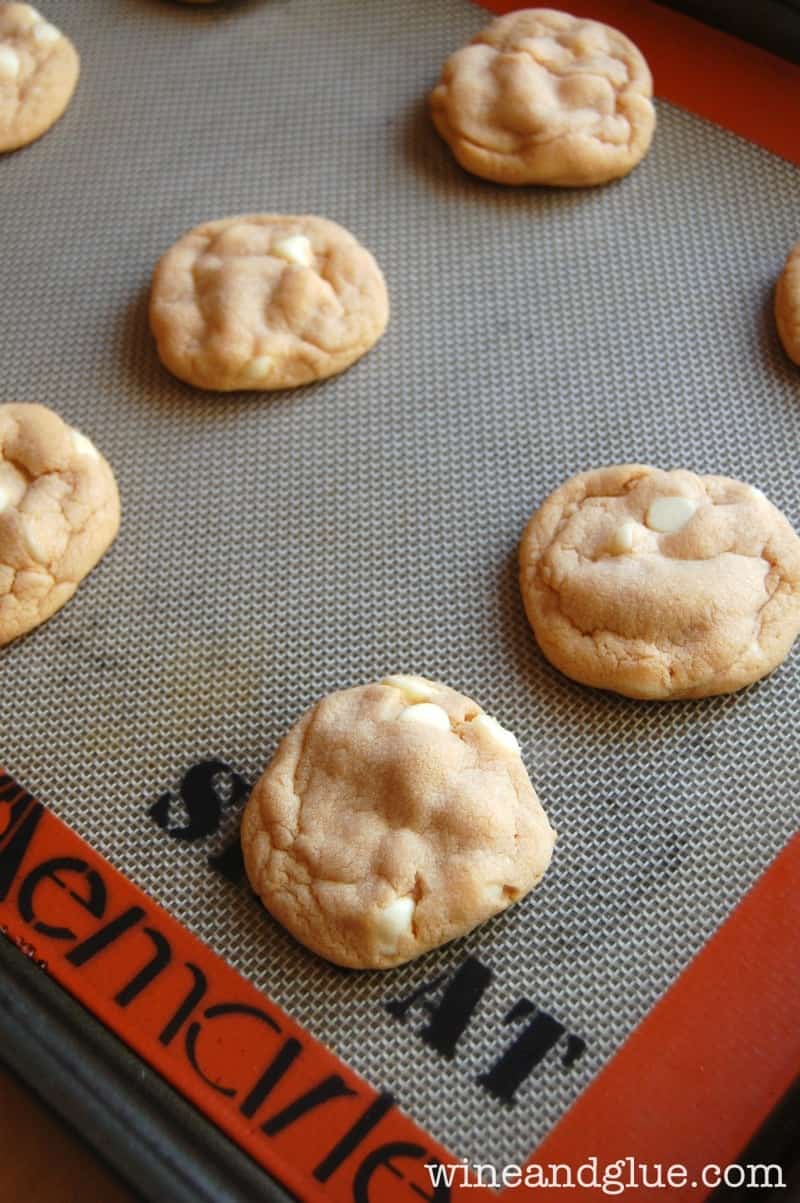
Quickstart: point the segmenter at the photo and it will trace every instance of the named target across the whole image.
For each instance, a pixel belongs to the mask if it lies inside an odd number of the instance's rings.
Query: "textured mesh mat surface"
[[[800,377],[781,353],[770,316],[771,286],[798,228],[800,172],[732,135],[661,103],[653,152],[628,179],[597,191],[506,190],[464,175],[431,129],[422,100],[444,56],[487,20],[463,0],[267,0],[202,12],[155,0],[48,0],[47,13],[75,38],[83,59],[82,83],[64,120],[39,144],[0,161],[3,272],[0,287],[2,399],[44,400],[96,440],[116,468],[125,509],[115,548],[60,616],[1,654],[0,760],[101,852],[408,1111],[462,1158],[517,1162],[563,1113],[785,842],[795,825],[800,656],[742,695],[690,704],[640,704],[582,689],[544,663],[527,628],[516,586],[515,545],[531,509],[566,476],[593,465],[632,460],[730,474],[759,485],[799,525]],[[229,809],[222,831],[194,845],[169,839],[148,818],[148,807],[194,763],[217,756],[254,780],[286,728],[318,695],[393,670],[421,672],[468,692],[518,734],[529,770],[560,836],[552,870],[529,900],[462,941],[388,975],[342,973],[295,945],[246,892],[209,871],[206,858],[233,838],[238,815]],[[146,325],[146,290],[154,260],[182,232],[203,219],[251,211],[320,212],[348,226],[376,255],[388,279],[394,313],[384,341],[351,371],[322,385],[280,395],[207,396],[182,385],[160,368]],[[383,1003],[459,964],[472,952],[496,975],[449,1063],[418,1039],[422,1011],[402,1025]],[[516,1032],[501,1021],[523,994],[588,1043],[571,1070],[548,1055],[505,1108],[474,1082]]]

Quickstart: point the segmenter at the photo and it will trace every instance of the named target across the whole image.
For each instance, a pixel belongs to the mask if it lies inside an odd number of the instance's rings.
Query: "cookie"
[[[161,259],[155,271],[150,304],[150,322],[162,362],[177,377],[201,388],[221,391],[284,389],[330,376],[350,366],[375,344],[387,325],[389,306],[383,275],[371,254],[347,231],[332,221],[313,216],[254,215],[228,218],[203,224],[183,236]]]
[[[775,315],[779,335],[786,353],[796,364],[800,365],[800,241],[793,246],[786,260],[782,273],[777,282],[775,297]]]
[[[523,765],[515,737],[471,700],[445,686],[419,677],[400,675],[328,695],[307,712],[285,737],[249,799],[242,823],[242,846],[249,880],[267,908],[304,945],[340,966],[387,969],[465,933],[523,896],[538,882],[548,867],[555,838]]]
[[[636,698],[660,699],[701,697],[735,691],[766,675],[786,657],[800,628],[800,541],[785,517],[756,488],[722,476],[699,476],[686,470],[667,471],[636,464],[601,468],[571,478],[551,495],[529,520],[520,548],[520,584],[526,611],[543,654],[562,672],[580,682]]]
[[[13,150],[29,144],[45,133],[64,113],[76,87],[79,75],[79,58],[74,46],[59,30],[28,4],[14,3],[0,3],[0,152]]]
[[[112,470],[89,439],[46,407],[36,404],[0,404],[0,646],[40,625],[71,598],[80,583],[108,549],[118,530],[120,517],[119,496]]]
[[[625,35],[604,24],[547,8],[516,11],[493,21],[444,63],[441,79],[429,97],[434,124],[463,168],[477,175],[502,184],[572,186],[599,185],[627,174],[648,151],[655,127],[651,74],[643,55]]]

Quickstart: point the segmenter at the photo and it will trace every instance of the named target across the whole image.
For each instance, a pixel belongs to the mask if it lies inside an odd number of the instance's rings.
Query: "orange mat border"
[[[441,1146],[194,935],[117,870],[49,810],[0,772],[0,930],[107,1027],[304,1203],[354,1203],[359,1173],[372,1199],[387,1203],[407,1203],[432,1191],[424,1162],[452,1160]],[[327,1081],[332,1097],[271,1135],[261,1127]],[[453,1190],[449,1197],[487,1203],[488,1192],[472,1187]],[[267,1091],[263,1083],[272,1066],[273,1086]],[[320,1181],[320,1167],[327,1161],[326,1178]]]
[[[696,957],[538,1148],[531,1164],[565,1163],[578,1166],[594,1155],[607,1165],[632,1156],[642,1163],[685,1166],[690,1180],[673,1197],[687,1203],[707,1197],[700,1175],[704,1165],[731,1165],[800,1072],[800,1029],[797,987],[800,975],[800,835],[789,843]],[[662,1190],[630,1189],[623,1196],[634,1203],[670,1195]],[[580,1197],[609,1199],[600,1189],[584,1189]]]

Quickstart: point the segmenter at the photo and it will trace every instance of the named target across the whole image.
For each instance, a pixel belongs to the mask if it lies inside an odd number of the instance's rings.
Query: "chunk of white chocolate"
[[[17,506],[22,499],[26,491],[27,483],[23,474],[10,463],[1,463],[0,468],[0,513],[7,509]]]
[[[6,46],[0,46],[0,80],[14,80],[18,77],[20,69],[20,62],[19,57],[15,51],[11,48]]]
[[[637,523],[632,520],[626,520],[619,525],[613,533],[609,542],[608,551],[613,555],[621,555],[629,553],[633,550]]]
[[[388,955],[396,952],[400,941],[403,936],[412,934],[412,920],[415,908],[415,903],[412,896],[399,897],[377,912],[376,921],[376,933],[383,953]]]
[[[273,361],[271,357],[267,355],[256,356],[247,366],[246,371],[248,378],[255,380],[261,380],[266,378],[271,373],[273,366]]]
[[[520,752],[519,744],[514,733],[505,728],[492,716],[482,713],[473,718],[471,725],[485,735],[493,742],[506,749],[515,752]]]
[[[652,502],[647,512],[646,521],[647,525],[650,529],[660,533],[674,533],[683,528],[691,519],[697,508],[697,503],[692,499],[681,496],[671,496],[658,498]]]
[[[22,521],[22,530],[26,547],[31,558],[38,563],[45,564],[51,559],[49,550],[40,536],[37,520],[28,514]]]
[[[60,30],[50,23],[46,21],[40,21],[33,27],[32,34],[34,40],[42,46],[48,46],[53,45],[61,39],[62,35]]]
[[[412,703],[427,701],[435,695],[437,691],[431,684],[417,676],[401,674],[395,674],[385,677],[381,683],[400,690],[408,701]]]
[[[311,241],[303,234],[293,234],[277,241],[272,246],[272,253],[294,265],[307,267],[311,265],[313,259]]]
[[[74,450],[79,455],[86,456],[95,460],[99,458],[99,453],[91,440],[76,429],[72,429],[70,433]]]
[[[502,909],[507,905],[508,900],[504,892],[502,884],[494,882],[486,885],[483,890],[483,894],[488,906],[494,909]]]
[[[430,726],[445,731],[450,731],[450,721],[447,712],[441,707],[433,703],[424,702],[408,706],[398,717],[398,721],[413,722]]]

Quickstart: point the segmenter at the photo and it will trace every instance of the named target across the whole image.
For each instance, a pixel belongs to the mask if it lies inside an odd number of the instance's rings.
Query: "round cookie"
[[[331,694],[315,704],[288,733],[252,793],[244,814],[241,837],[248,878],[268,910],[303,944],[338,965],[387,969],[467,932],[523,896],[540,880],[549,863],[555,838],[522,763],[516,739],[472,701],[447,687],[418,677],[400,675]]]
[[[82,579],[94,568],[117,534],[120,518],[119,494],[111,468],[86,436],[68,426],[57,414],[39,404],[0,403],[0,645],[4,645],[42,623],[71,598]]]
[[[209,222],[185,234],[162,258],[155,269],[150,304],[150,321],[162,363],[179,378],[198,387],[220,391],[280,389],[302,385],[343,371],[371,348],[386,328],[389,310],[385,281],[374,258],[350,233],[332,221],[313,216],[250,215]]]
[[[429,97],[434,124],[463,168],[479,176],[502,184],[572,186],[598,185],[627,174],[648,151],[655,127],[651,74],[643,55],[625,35],[602,23],[546,8],[517,11],[496,19],[444,63],[440,80]]]
[[[701,697],[735,691],[766,675],[786,657],[800,628],[800,541],[785,517],[756,488],[722,476],[699,476],[683,470],[669,472],[637,464],[604,468],[572,477],[549,497],[528,522],[520,547],[520,584],[526,611],[543,654],[559,669],[579,682],[637,698],[660,699]]]
[[[782,273],[777,282],[775,297],[775,315],[779,335],[786,353],[796,364],[800,365],[800,241],[793,246],[788,255]]]
[[[45,133],[63,114],[74,92],[79,77],[79,58],[74,46],[61,32],[30,5],[19,3],[0,3],[0,152],[13,150],[31,143]]]

